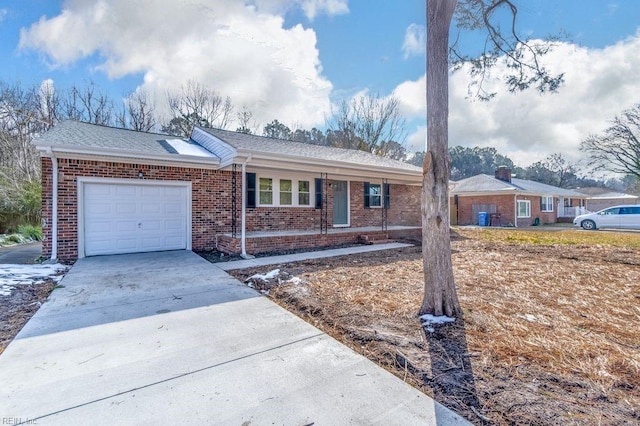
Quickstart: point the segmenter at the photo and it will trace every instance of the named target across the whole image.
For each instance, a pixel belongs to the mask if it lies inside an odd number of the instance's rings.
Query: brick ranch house
[[[405,163],[358,151],[306,144],[221,130],[195,128],[187,140],[167,135],[138,132],[65,120],[33,142],[41,154],[43,198],[43,255],[66,262],[87,256],[168,250],[213,250],[244,255],[301,248],[323,247],[366,240],[419,237],[421,221],[420,206],[421,169]]]
[[[528,180],[512,178],[510,169],[501,166],[495,172],[494,176],[482,174],[451,183],[450,188],[450,215],[451,223],[455,225],[479,225],[478,212],[485,212],[489,214],[489,226],[509,226],[522,227],[536,224],[548,224],[560,222],[571,222],[575,216],[582,213],[588,196],[575,191]]]

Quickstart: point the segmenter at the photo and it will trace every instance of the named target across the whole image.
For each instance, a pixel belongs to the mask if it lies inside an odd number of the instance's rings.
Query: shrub
[[[35,241],[42,241],[42,231],[41,227],[37,227],[32,225],[23,225],[18,228],[19,234],[28,239]]]

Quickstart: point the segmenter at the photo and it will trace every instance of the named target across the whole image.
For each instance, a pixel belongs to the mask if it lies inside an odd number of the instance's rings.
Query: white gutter
[[[58,211],[58,164],[57,159],[50,147],[47,151],[52,162],[52,201],[51,230],[51,260],[54,261],[57,259],[57,248],[58,242],[57,233]]]
[[[514,227],[517,228],[518,226],[518,220],[517,222],[518,215],[517,196],[518,195],[514,195]]]
[[[245,259],[253,258],[253,256],[247,255],[246,250],[246,196],[247,189],[246,176],[246,167],[247,163],[251,160],[251,155],[248,155],[242,165],[242,202],[241,225],[241,257]]]

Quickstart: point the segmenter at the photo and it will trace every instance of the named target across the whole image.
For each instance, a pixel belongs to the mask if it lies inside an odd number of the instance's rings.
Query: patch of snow
[[[426,314],[419,317],[422,322],[422,325],[427,331],[432,332],[436,331],[433,325],[439,325],[447,323],[455,322],[455,318],[450,317],[446,316],[435,316],[431,314]]]
[[[0,296],[10,296],[15,287],[19,285],[24,285],[41,283],[48,279],[52,280],[56,283],[60,281],[69,267],[61,264],[45,264],[23,265],[4,264],[0,266]]]
[[[536,322],[537,320],[536,316],[529,314],[525,314],[523,318],[529,322]]]
[[[249,282],[251,280],[257,280],[268,281],[277,277],[280,273],[280,269],[277,269],[270,271],[266,274],[256,274],[251,276],[245,280],[245,282]]]
[[[199,157],[215,157],[215,155],[196,143],[192,143],[179,139],[167,139],[166,142],[180,154],[183,155],[187,155]]]
[[[303,280],[301,278],[297,277],[293,276],[295,277],[293,277],[286,281],[286,283],[291,283],[297,285],[303,284]]]

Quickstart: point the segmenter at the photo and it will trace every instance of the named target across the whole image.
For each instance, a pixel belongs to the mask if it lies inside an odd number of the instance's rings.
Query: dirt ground
[[[254,286],[264,291],[275,301],[395,374],[476,424],[579,425],[619,425],[640,424],[640,235],[631,236],[563,231],[562,235],[491,232],[461,229],[452,240],[455,279],[465,318],[450,325],[437,326],[434,333],[425,332],[417,316],[423,292],[421,248],[417,247],[287,264],[231,272],[240,279],[279,268],[281,282],[293,277],[302,279],[276,285],[277,281],[251,280]]]
[[[49,280],[42,283],[16,286],[10,296],[0,296],[0,355],[6,347],[47,298],[56,285],[53,280]]]

